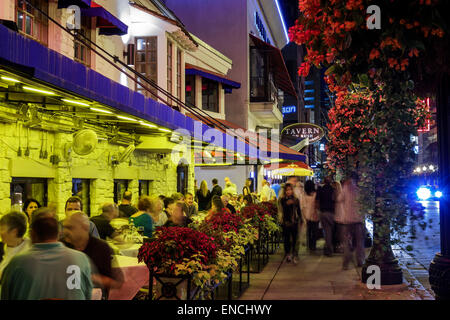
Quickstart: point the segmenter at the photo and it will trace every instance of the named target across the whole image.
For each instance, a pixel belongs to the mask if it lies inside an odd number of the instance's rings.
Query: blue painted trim
[[[115,27],[107,28],[100,28],[99,34],[108,35],[123,35],[127,34],[128,30],[128,26],[121,21],[105,9],[102,7],[95,7],[91,8],[81,8],[81,14],[85,16],[93,17],[97,17],[107,21],[109,23]]]
[[[237,89],[241,87],[241,84],[225,78],[199,70],[195,69],[186,69],[185,71],[186,75],[198,75],[208,79],[222,83],[225,90],[226,89],[230,90],[233,88]]]
[[[75,61],[13,31],[0,24],[0,65],[15,70],[20,73],[26,72],[29,79],[41,81],[58,88],[114,108],[131,115],[171,129],[185,129],[194,137],[196,128],[201,128],[202,135],[212,127],[188,117],[168,106],[158,102],[130,89]],[[215,129],[217,136],[224,138],[212,142],[215,146],[226,148],[226,134]],[[259,152],[254,146],[246,145],[246,155],[250,152],[259,156]]]

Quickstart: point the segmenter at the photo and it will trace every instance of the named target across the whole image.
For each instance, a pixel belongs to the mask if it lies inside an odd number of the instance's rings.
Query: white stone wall
[[[73,140],[73,134],[69,132],[63,132],[62,127],[57,131],[48,133],[48,159],[39,159],[42,142],[42,130],[29,129],[29,142],[27,142],[27,128],[23,127],[19,135],[19,126],[15,123],[6,123],[2,116],[3,112],[16,113],[12,106],[0,105],[0,214],[6,213],[11,209],[10,189],[11,177],[46,178],[48,182],[48,203],[57,207],[59,217],[64,218],[64,208],[65,202],[72,194],[72,178],[90,179],[90,210],[91,216],[99,214],[102,203],[114,201],[114,179],[129,179],[129,189],[133,194],[133,202],[137,202],[139,189],[139,179],[153,181],[150,185],[150,194],[161,195],[159,194],[170,195],[177,191],[177,163],[172,163],[170,154],[166,154],[162,159],[157,158],[157,154],[145,151],[135,151],[128,160],[115,167],[110,163],[111,156],[119,154],[119,145],[111,144],[104,140],[100,140],[95,151],[86,156],[80,156],[72,152],[68,157],[65,151]],[[193,191],[194,170],[193,153],[189,170],[189,191]],[[61,161],[57,164],[52,164],[49,157],[54,154],[58,155]],[[59,123],[68,125],[68,119],[59,119]],[[30,151],[29,156],[24,156],[28,143]],[[22,155],[18,156],[19,142],[21,146]],[[44,118],[44,122],[49,126],[48,119]],[[93,130],[101,131],[99,127]]]

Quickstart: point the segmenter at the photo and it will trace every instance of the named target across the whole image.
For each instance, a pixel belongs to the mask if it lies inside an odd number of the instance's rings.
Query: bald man
[[[112,264],[112,250],[106,242],[90,235],[89,232],[89,217],[84,213],[79,211],[73,213],[63,221],[63,225],[64,243],[69,247],[84,253],[91,259],[92,269],[92,280],[95,286],[107,289],[120,287],[122,283],[122,280],[115,280],[121,278],[116,275],[113,275]]]

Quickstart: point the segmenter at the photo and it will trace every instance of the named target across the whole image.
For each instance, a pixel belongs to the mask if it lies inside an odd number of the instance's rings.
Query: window
[[[34,7],[38,8],[44,12],[44,13],[48,14],[48,1],[40,0],[28,0],[32,5],[22,0],[17,0],[16,3],[16,21],[19,31],[23,34],[32,38],[45,45],[48,45],[48,21],[47,17],[42,14],[36,9]]]
[[[48,192],[47,179],[31,178],[13,178],[10,187],[10,191],[11,205],[13,210],[22,211],[22,206],[24,202],[28,199],[34,199],[38,201],[41,206],[47,206],[48,202]]]
[[[187,192],[188,182],[188,167],[187,165],[179,164],[177,167],[177,192],[184,194]]]
[[[195,75],[186,75],[185,84],[185,98],[186,102],[190,107],[190,104],[196,106],[195,95],[196,88],[195,83]]]
[[[91,57],[91,50],[81,42],[79,40],[86,42],[85,37],[91,40],[91,18],[83,16],[81,20],[81,29],[76,32],[74,43],[74,60],[84,64],[89,67],[91,63],[90,55]]]
[[[136,38],[136,55],[135,59],[136,71],[140,73],[146,77],[152,80],[156,83],[157,81],[157,37],[144,37],[142,38]],[[156,100],[157,89],[144,82],[138,77],[136,87],[136,91],[140,92],[146,96]],[[145,83],[143,84],[150,89],[150,93],[140,85],[139,82]]]
[[[214,81],[204,78],[202,78],[202,109],[208,111],[219,112],[218,101],[218,83]]]
[[[128,190],[128,185],[129,181],[127,180],[122,180],[116,179],[118,180],[114,180],[114,201],[117,205],[122,199],[123,193]]]
[[[180,101],[181,99],[181,84],[182,80],[181,63],[181,50],[177,49],[177,67],[176,71],[177,81],[177,96]]]
[[[255,48],[251,48],[250,55],[250,96],[252,101],[264,101],[268,95],[267,90],[267,83],[268,81],[266,69],[266,60],[263,54]]]
[[[142,196],[146,196],[150,195],[150,186],[152,181],[150,180],[139,180],[139,197]]]
[[[72,196],[77,196],[81,198],[82,200],[82,204],[83,212],[90,216],[90,180],[86,179],[72,179]]]
[[[173,81],[172,76],[173,52],[173,46],[171,42],[169,41],[168,40],[167,47],[167,91],[170,93],[172,93],[172,86]],[[171,103],[171,102],[170,98],[168,102]]]

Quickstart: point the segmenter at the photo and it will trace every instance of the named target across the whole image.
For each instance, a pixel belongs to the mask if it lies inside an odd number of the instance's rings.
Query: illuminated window
[[[157,37],[145,37],[139,38],[139,36],[136,40],[136,52],[135,63],[136,71],[148,78],[156,83],[157,81]],[[146,96],[156,100],[157,89],[144,82],[142,82],[146,87],[150,89],[149,93],[143,86],[139,84],[142,80],[138,78],[138,82],[136,85],[136,91],[140,92]]]
[[[31,0],[27,1],[32,4],[31,5],[26,2],[22,0],[16,0],[16,21],[19,31],[23,34],[36,40],[44,45],[48,45],[48,21],[47,17],[34,8],[38,8],[44,12],[44,13],[48,14],[48,1],[40,0]]]
[[[167,43],[167,91],[170,93],[172,93],[172,81],[173,83],[172,77],[172,73],[173,53],[173,46],[171,42],[169,40]],[[169,98],[169,103],[171,103],[171,101]]]
[[[192,104],[192,105],[196,106],[195,95],[195,75],[186,75],[185,84],[185,97],[186,103]]]
[[[91,52],[88,46],[87,46],[80,41],[81,40],[86,43],[88,43],[87,39],[91,40],[91,18],[83,16],[81,20],[81,30],[76,30],[77,32],[75,36],[74,45],[74,60],[84,64],[89,67],[91,64]]]
[[[202,109],[208,111],[219,112],[218,99],[218,83],[214,81],[204,78],[202,78]]]

